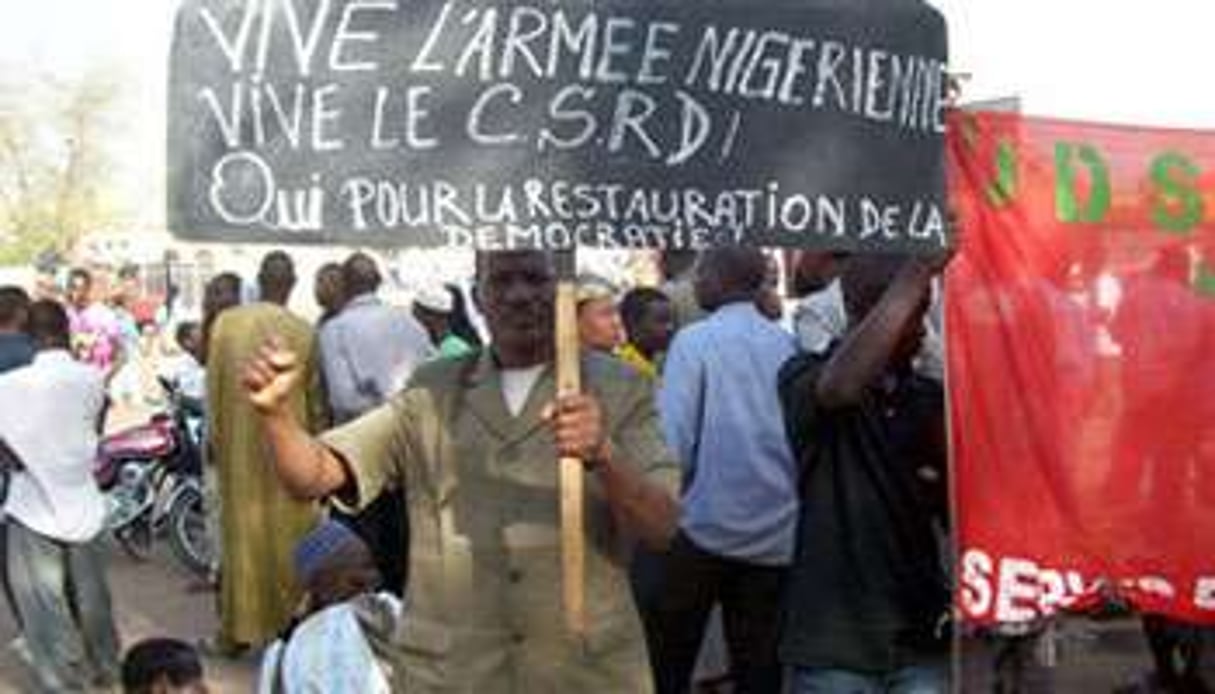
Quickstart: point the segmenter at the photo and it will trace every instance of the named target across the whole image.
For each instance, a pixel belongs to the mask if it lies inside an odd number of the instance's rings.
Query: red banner
[[[957,113],[949,128],[951,192],[962,236],[961,251],[947,278],[949,385],[960,554],[958,602],[966,619],[974,623],[1023,622],[1064,609],[1081,609],[1114,594],[1141,610],[1215,625],[1215,133],[1100,126],[986,113]]]

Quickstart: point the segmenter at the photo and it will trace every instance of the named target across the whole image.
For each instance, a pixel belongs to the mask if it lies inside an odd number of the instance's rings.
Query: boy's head
[[[178,347],[184,352],[191,355],[197,360],[202,361],[201,349],[202,343],[202,332],[201,325],[194,321],[184,321],[178,324],[175,333],[175,341]]]
[[[674,316],[669,298],[662,292],[656,289],[643,287],[630,290],[621,300],[620,311],[629,341],[640,351],[649,358],[667,351],[674,332]]]
[[[124,694],[205,694],[209,691],[205,681],[201,660],[195,649],[182,641],[166,638],[155,638],[142,641],[129,649],[122,665],[122,681]]]
[[[313,612],[350,599],[360,594],[375,591],[383,581],[370,548],[355,532],[345,525],[336,521],[325,521],[304,537],[296,547],[294,560],[297,579],[308,595],[308,611]]]
[[[68,274],[67,289],[67,299],[70,305],[78,310],[82,310],[88,306],[92,299],[93,279],[90,272],[82,268],[75,268]]]

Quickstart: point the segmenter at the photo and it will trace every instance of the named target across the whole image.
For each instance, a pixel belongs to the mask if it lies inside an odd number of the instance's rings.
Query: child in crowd
[[[152,638],[138,643],[128,651],[122,665],[122,685],[125,694],[207,694],[209,690],[205,680],[202,664],[198,653],[190,646],[182,641],[166,638]]]
[[[395,596],[386,592],[374,592],[381,581],[374,557],[366,544],[356,533],[340,522],[326,521],[318,526],[298,544],[295,554],[296,574],[306,592],[297,620],[280,639],[269,646],[263,658],[257,691],[261,694],[327,693],[358,692],[369,694],[386,694],[390,691],[391,671],[391,639],[401,612],[401,604]]]

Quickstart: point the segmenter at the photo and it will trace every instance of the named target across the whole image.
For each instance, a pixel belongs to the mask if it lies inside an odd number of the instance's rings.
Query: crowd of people
[[[31,668],[33,681],[40,691],[77,691],[93,686],[104,687],[120,681],[119,638],[113,617],[106,573],[104,526],[108,506],[93,476],[93,463],[112,394],[129,395],[119,378],[128,359],[139,347],[141,335],[137,317],[127,309],[131,276],[120,273],[122,287],[102,301],[90,272],[77,268],[68,275],[64,295],[48,294],[34,301],[20,286],[0,286],[0,472],[6,481],[0,553],[4,594],[21,633],[14,647]],[[181,323],[177,330],[178,341],[187,349],[182,359],[192,359],[188,347],[198,336],[197,324]],[[201,396],[202,382],[188,383],[189,371],[182,362],[177,373]],[[155,659],[159,648],[153,643],[142,651]]]
[[[274,472],[247,460],[233,467],[265,475],[265,490],[247,480],[230,484],[247,508],[274,509],[289,499],[352,530],[346,536],[375,559],[378,590],[406,599],[391,677],[403,690],[554,691],[581,684],[599,691],[687,691],[696,683],[724,683],[741,692],[817,691],[909,681],[930,691],[945,688],[948,586],[944,571],[944,412],[940,384],[912,369],[920,352],[933,278],[943,266],[920,261],[831,263],[855,336],[833,335],[825,350],[804,350],[784,326],[770,259],[759,250],[728,247],[696,257],[672,252],[662,259],[666,283],[624,293],[600,276],[582,275],[577,280],[577,332],[584,348],[582,395],[558,394],[552,369],[554,268],[543,252],[480,256],[475,288],[489,331],[489,349],[473,350],[448,317],[461,293],[421,292],[410,315],[375,299],[378,274],[369,258],[355,255],[318,285],[327,312],[315,337],[300,333],[280,308],[243,307],[216,320],[209,353],[212,406],[221,410],[212,434],[220,449],[229,439],[222,418],[269,446]],[[225,520],[222,591],[236,619],[259,615],[257,628],[225,632],[222,646],[238,651],[263,645],[290,620],[290,573],[244,577],[231,563],[255,555],[260,574],[293,567],[287,556],[318,520],[298,523],[284,506],[281,519]],[[556,461],[561,454],[583,459],[593,483],[587,510],[590,632],[575,640],[566,633],[559,600]],[[281,259],[266,258],[261,293],[280,297],[290,281],[270,282]],[[815,490],[834,490],[829,503],[805,505],[808,473],[825,479]],[[794,276],[825,271],[819,254],[802,254],[791,263]],[[278,610],[258,611],[258,596],[282,596]],[[319,421],[309,402],[323,393],[327,409]],[[260,311],[226,336],[225,326],[253,310]]]
[[[950,596],[945,410],[934,286],[951,257],[902,258],[795,252],[784,263],[794,307],[786,311],[773,258],[756,248],[730,248],[661,254],[662,284],[623,289],[594,274],[577,277],[577,332],[582,345],[582,393],[560,392],[554,372],[555,263],[548,252],[478,254],[471,295],[454,285],[426,286],[406,309],[380,298],[382,277],[375,258],[361,252],[319,269],[313,285],[320,318],[313,324],[287,308],[298,280],[292,258],[280,250],[263,257],[252,303],[239,275],[219,274],[206,287],[201,320],[177,327],[183,354],[173,370],[206,405],[208,510],[216,553],[219,632],[198,646],[210,656],[261,658],[258,692],[793,692],[943,692],[949,690]],[[13,475],[6,509],[5,587],[35,679],[46,691],[75,691],[122,682],[129,692],[206,691],[198,653],[180,640],[156,639],[131,647],[122,665],[102,556],[104,503],[90,475],[109,378],[122,358],[123,333],[90,300],[88,273],[71,274],[67,306],[0,287],[0,456]],[[558,458],[579,458],[585,467],[587,631],[571,634],[562,615]]]

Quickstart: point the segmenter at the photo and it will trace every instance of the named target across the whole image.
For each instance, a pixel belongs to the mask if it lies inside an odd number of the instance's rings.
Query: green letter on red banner
[[[1163,230],[1178,233],[1189,233],[1203,218],[1203,200],[1197,189],[1197,180],[1201,173],[1200,169],[1186,157],[1175,152],[1165,152],[1154,159],[1151,168],[1151,180],[1159,191],[1151,213],[1153,222]]]
[[[1059,142],[1055,147],[1056,181],[1056,215],[1059,221],[1067,223],[1100,223],[1110,208],[1110,184],[1108,166],[1095,148],[1090,145]],[[1081,209],[1076,190],[1077,174],[1074,161],[1077,157],[1089,170],[1091,182],[1087,206]]]

